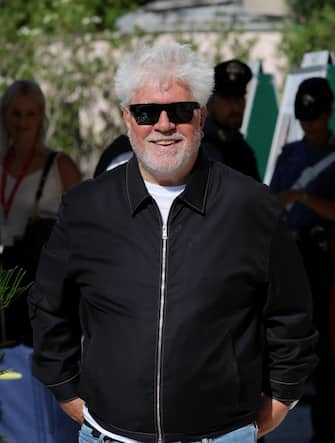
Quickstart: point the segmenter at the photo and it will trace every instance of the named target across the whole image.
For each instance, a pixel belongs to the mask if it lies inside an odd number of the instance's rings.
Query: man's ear
[[[204,127],[207,114],[207,111],[206,106],[204,106],[201,108],[200,123],[201,128],[203,128]]]

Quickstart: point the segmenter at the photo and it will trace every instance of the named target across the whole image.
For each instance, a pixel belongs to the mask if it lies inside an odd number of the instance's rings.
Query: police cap
[[[295,111],[295,117],[300,120],[313,120],[319,117],[323,112],[327,112],[331,110],[333,100],[334,96],[327,79],[320,77],[313,77],[305,80],[300,84],[296,94],[294,107]]]
[[[237,59],[233,59],[217,64],[215,67],[215,81],[214,94],[230,97],[231,96],[240,97],[245,95],[248,82],[252,79],[252,72],[248,65],[244,63]]]

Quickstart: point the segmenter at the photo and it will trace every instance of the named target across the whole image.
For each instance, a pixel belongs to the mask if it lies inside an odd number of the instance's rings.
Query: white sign
[[[322,51],[310,52],[304,54],[303,59],[301,65],[302,68],[309,67],[326,65],[330,62],[333,63],[333,58],[334,58],[332,53],[326,50]]]

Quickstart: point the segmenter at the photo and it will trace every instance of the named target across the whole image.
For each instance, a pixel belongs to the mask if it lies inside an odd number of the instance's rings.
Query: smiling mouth
[[[165,140],[151,140],[151,142],[157,145],[164,146],[164,147],[167,146],[175,145],[177,143],[181,141],[182,140],[176,139],[169,139]]]

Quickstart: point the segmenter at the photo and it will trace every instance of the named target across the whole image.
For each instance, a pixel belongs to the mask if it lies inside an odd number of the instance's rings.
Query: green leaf
[[[30,287],[32,283],[21,287],[21,283],[26,273],[26,271],[18,267],[8,270],[0,270],[0,307],[4,308],[8,307],[11,302],[19,295]]]

